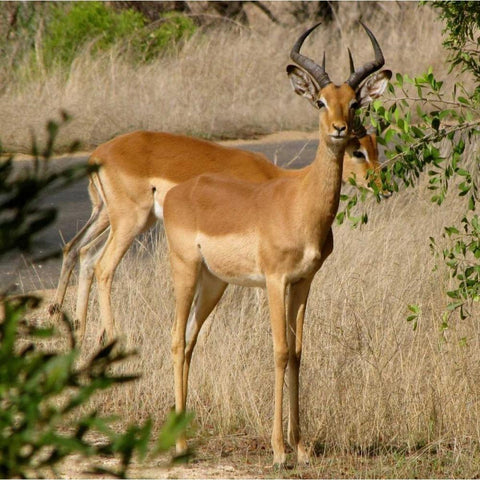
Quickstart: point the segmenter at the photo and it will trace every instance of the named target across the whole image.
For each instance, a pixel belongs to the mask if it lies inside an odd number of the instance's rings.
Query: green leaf
[[[408,309],[413,313],[417,315],[420,314],[420,307],[418,305],[412,304],[410,305],[408,305]]]
[[[447,305],[447,310],[449,311],[453,311],[461,307],[464,303],[463,301],[459,301],[457,302],[452,302]]]
[[[445,230],[449,237],[450,236],[453,234],[459,234],[459,230],[455,227],[451,226],[453,227],[445,227]]]
[[[476,204],[475,199],[472,195],[469,199],[468,205],[468,209],[471,211],[475,211]]]
[[[187,428],[191,422],[194,416],[193,413],[184,413],[178,414],[174,412],[170,412],[167,417],[157,439],[156,452],[162,452],[166,451],[175,445],[176,440],[180,434],[184,434]]]

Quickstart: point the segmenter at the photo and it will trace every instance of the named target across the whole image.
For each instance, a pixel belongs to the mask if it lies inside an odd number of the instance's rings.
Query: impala
[[[272,442],[274,465],[285,464],[285,453],[282,422],[283,384],[287,363],[289,396],[288,441],[295,451],[299,462],[308,462],[309,457],[300,435],[299,416],[299,375],[304,317],[312,279],[333,249],[332,223],[338,208],[342,177],[342,167],[346,146],[352,139],[352,125],[356,109],[383,91],[386,75],[377,75],[361,85],[364,80],[384,64],[383,54],[372,32],[362,24],[373,45],[375,59],[351,73],[347,81],[339,86],[333,84],[324,68],[299,52],[304,40],[316,26],[303,33],[292,48],[291,59],[300,66],[288,65],[287,72],[296,91],[319,109],[319,146],[313,163],[302,170],[260,183],[256,183],[221,174],[205,174],[178,185],[168,191],[163,204],[164,224],[169,248],[176,303],[172,337],[176,410],[181,413],[186,407],[189,370],[193,351],[202,325],[219,300],[229,283],[257,287],[266,287],[273,341],[275,376]],[[186,450],[186,438],[177,440],[177,452]]]
[[[80,344],[84,339],[89,296],[94,274],[97,278],[101,325],[99,340],[106,336],[110,341],[116,335],[111,304],[111,287],[116,268],[137,235],[147,230],[161,217],[164,197],[171,187],[203,173],[218,173],[223,172],[248,181],[261,182],[275,178],[292,176],[299,172],[278,167],[261,154],[226,147],[210,142],[186,136],[158,132],[136,131],[115,138],[99,146],[90,156],[89,163],[101,167],[89,178],[89,194],[92,205],[92,212],[88,221],[72,240],[64,246],[62,267],[55,297],[49,308],[50,315],[61,310],[71,273],[79,259],[80,267],[75,318],[78,325],[77,337]],[[353,173],[360,185],[367,186],[367,171],[379,170],[378,151],[375,136],[360,128],[357,133],[360,142],[352,141],[347,145],[344,158],[344,181]],[[389,70],[377,73],[379,89],[374,94],[376,98],[382,94],[391,75]]]

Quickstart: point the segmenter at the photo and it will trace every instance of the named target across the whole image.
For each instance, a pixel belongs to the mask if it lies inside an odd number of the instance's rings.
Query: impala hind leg
[[[210,273],[204,265],[200,272],[193,302],[187,322],[185,340],[186,344],[183,374],[183,403],[186,407],[186,402],[188,387],[188,381],[190,365],[193,352],[202,326],[212,311],[220,300],[227,286],[227,283],[219,279]]]
[[[299,420],[299,376],[302,348],[303,326],[306,306],[311,284],[311,279],[307,279],[291,285],[288,298],[287,321],[287,334],[289,350],[288,371],[289,403],[288,432],[288,442],[297,454],[297,461],[304,464],[309,462],[309,457],[301,439]]]
[[[80,231],[75,235],[71,241],[67,243],[63,249],[63,257],[60,276],[56,292],[53,300],[48,309],[50,315],[53,315],[61,310],[71,274],[77,262],[79,255],[81,249],[97,237],[106,227],[104,226],[105,220],[108,226],[108,215],[104,205],[97,193],[94,186],[90,183],[89,188],[89,193],[92,200],[93,206],[90,218]]]
[[[288,359],[288,346],[286,336],[286,319],[285,298],[286,286],[283,279],[271,278],[267,278],[267,290],[272,332],[275,368],[274,407],[274,418],[271,442],[274,455],[273,462],[275,466],[280,467],[284,466],[286,459],[284,441],[282,419],[283,387],[284,380]]]
[[[77,343],[81,346],[84,340],[86,328],[86,322],[88,309],[88,305],[92,282],[93,281],[95,264],[102,253],[105,245],[99,248],[99,245],[104,242],[107,231],[105,230],[80,251],[80,260],[79,279],[77,291],[77,297],[75,319],[76,327]]]

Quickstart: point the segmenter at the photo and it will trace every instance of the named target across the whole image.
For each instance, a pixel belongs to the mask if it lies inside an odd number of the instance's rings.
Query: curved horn
[[[375,60],[367,63],[352,73],[346,83],[350,86],[355,90],[365,78],[367,78],[369,75],[378,70],[384,65],[385,61],[380,47],[375,37],[372,32],[368,29],[364,23],[360,21],[363,28],[364,28],[370,39],[375,53]],[[350,63],[353,64],[353,59]]]
[[[316,81],[321,88],[323,88],[331,82],[328,75],[325,71],[324,67],[322,67],[317,64],[312,60],[299,53],[302,45],[304,41],[311,32],[320,25],[320,22],[303,33],[298,39],[294,45],[291,51],[290,55],[291,59],[308,72]]]
[[[355,71],[355,70],[353,58],[351,52],[349,48],[347,48],[349,56],[350,74],[351,76]]]

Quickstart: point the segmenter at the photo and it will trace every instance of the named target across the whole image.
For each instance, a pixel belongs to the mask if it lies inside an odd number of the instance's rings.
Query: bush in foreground
[[[0,477],[5,478],[39,477],[50,471],[54,472],[58,464],[75,453],[94,462],[89,473],[105,473],[124,478],[135,454],[141,461],[147,455],[168,451],[174,444],[177,437],[189,424],[189,416],[170,413],[152,449],[150,444],[152,435],[152,423],[150,419],[139,425],[129,425],[119,432],[115,427],[115,418],[101,416],[94,410],[87,410],[89,399],[98,392],[135,380],[138,375],[114,374],[112,368],[132,356],[132,352],[126,353],[117,348],[115,342],[106,346],[93,355],[83,366],[79,366],[79,351],[76,347],[70,322],[66,316],[61,317],[71,344],[65,350],[47,345],[56,335],[54,329],[34,326],[27,320],[39,305],[39,299],[32,296],[10,297],[4,289],[0,294]],[[41,199],[49,192],[62,187],[87,173],[86,166],[65,169],[59,172],[50,172],[48,166],[59,125],[51,121],[48,125],[49,140],[41,156],[35,142],[32,149],[35,157],[32,168],[19,175],[14,170],[12,158],[2,161],[0,169],[0,256],[17,249],[21,251],[34,251],[36,234],[53,222],[56,213],[54,209],[42,206]],[[118,461],[117,469],[106,469],[96,464],[101,456],[115,457]],[[64,115],[62,123],[68,122],[68,116]]]

